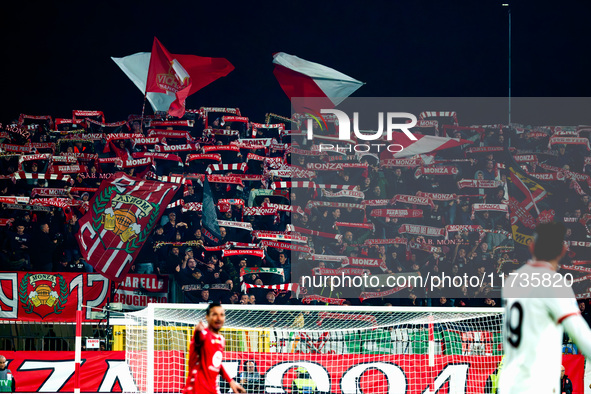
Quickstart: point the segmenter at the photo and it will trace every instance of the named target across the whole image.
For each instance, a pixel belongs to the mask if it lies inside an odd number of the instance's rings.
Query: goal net
[[[234,379],[243,384],[249,393],[314,393],[371,394],[484,393],[496,385],[494,376],[502,355],[502,310],[498,308],[423,308],[315,306],[226,305],[226,322],[222,333],[227,341],[223,363],[226,370]],[[188,350],[195,324],[205,320],[205,305],[169,304],[150,304],[145,310],[126,314],[125,342],[126,358],[138,392],[173,393],[182,392],[188,370]],[[222,393],[230,391],[223,379],[220,383]]]

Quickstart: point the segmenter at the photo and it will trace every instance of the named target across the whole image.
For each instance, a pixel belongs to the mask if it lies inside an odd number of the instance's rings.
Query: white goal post
[[[223,363],[229,374],[236,380],[243,383],[250,393],[279,393],[293,394],[304,392],[349,394],[434,393],[443,388],[443,392],[458,394],[483,393],[490,389],[502,354],[502,308],[385,307],[258,305],[225,305],[226,322],[222,333],[227,341]],[[138,392],[159,393],[180,393],[184,387],[187,370],[188,349],[196,322],[205,320],[205,304],[150,304],[143,311],[125,313],[125,344],[126,358]],[[229,387],[220,381],[222,393],[229,392]]]

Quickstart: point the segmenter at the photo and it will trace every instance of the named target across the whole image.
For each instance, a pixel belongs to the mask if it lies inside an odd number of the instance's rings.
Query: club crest
[[[27,273],[23,278],[19,287],[19,300],[26,314],[37,314],[42,319],[51,314],[60,314],[64,308],[69,296],[68,291],[67,284],[63,276],[59,274],[55,275],[42,273],[38,274],[33,274]]]

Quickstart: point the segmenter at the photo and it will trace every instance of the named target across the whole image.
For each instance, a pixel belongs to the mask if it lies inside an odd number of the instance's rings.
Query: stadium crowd
[[[413,132],[465,140],[458,146],[400,160],[387,153],[355,152],[334,148],[320,152],[291,119],[271,116],[277,123],[253,123],[234,108],[203,108],[188,112],[181,121],[155,115],[142,121],[137,115],[118,123],[106,123],[101,111],[74,111],[72,119],[24,115],[4,127],[0,137],[0,199],[1,203],[0,262],[3,271],[68,272],[93,272],[92,266],[83,259],[76,237],[79,230],[78,220],[90,209],[93,197],[102,181],[120,170],[137,177],[183,184],[131,267],[130,273],[170,275],[186,302],[263,303],[317,303],[387,305],[500,306],[498,283],[491,283],[488,274],[507,275],[528,259],[523,221],[547,218],[566,222],[569,251],[562,263],[576,279],[575,293],[589,299],[587,271],[577,269],[590,262],[591,235],[587,220],[591,217],[589,127],[506,127],[502,125],[459,126],[454,113],[424,113]],[[478,285],[450,289],[405,288],[391,294],[381,289],[364,289],[359,297],[345,297],[329,291],[319,292],[293,285],[301,275],[360,274],[401,275],[419,272],[423,277],[440,273],[477,275],[485,279]],[[208,243],[202,233],[202,198],[205,175],[209,181],[217,208],[222,247]],[[544,196],[526,180],[519,185],[510,174],[511,159],[520,170],[544,184]],[[336,125],[328,118],[328,130],[317,130],[320,143],[328,143]],[[536,202],[534,209],[526,204],[528,194]],[[512,213],[521,210],[519,224]]]

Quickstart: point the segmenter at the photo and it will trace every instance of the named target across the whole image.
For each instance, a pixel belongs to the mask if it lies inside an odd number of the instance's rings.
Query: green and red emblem
[[[19,300],[25,313],[30,314],[36,314],[42,319],[51,314],[60,314],[67,302],[69,294],[67,283],[63,276],[59,274],[56,275],[44,273],[35,274],[27,273],[20,282],[18,296],[19,294]]]
[[[81,252],[86,261],[105,277],[118,282],[124,278],[138,253],[179,187],[178,185],[148,180],[129,176],[121,172],[113,175],[110,179],[103,181],[92,202],[89,211],[79,220],[80,228],[77,238]]]

